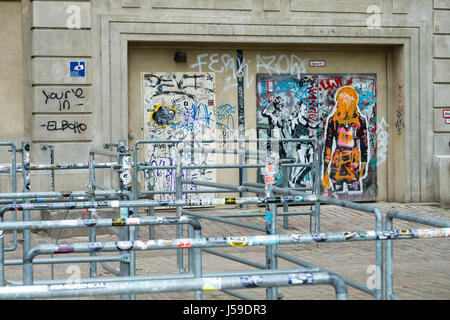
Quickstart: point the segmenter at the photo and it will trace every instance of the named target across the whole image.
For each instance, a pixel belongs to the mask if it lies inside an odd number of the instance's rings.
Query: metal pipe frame
[[[264,235],[244,237],[208,238],[198,238],[165,240],[133,241],[106,242],[86,243],[78,243],[55,245],[39,245],[32,248],[26,255],[24,261],[24,285],[31,285],[33,282],[32,273],[33,259],[38,255],[42,254],[59,253],[64,254],[89,252],[93,250],[101,252],[169,249],[184,248],[236,247],[281,244],[298,244],[320,242],[346,242],[380,240],[393,240],[427,238],[447,238],[450,234],[450,228],[442,228],[431,234],[434,229],[422,229],[400,230],[381,231],[345,232],[314,234],[271,235]],[[341,276],[340,278],[345,282]]]
[[[312,196],[310,201],[320,205],[320,202],[339,206],[353,209],[374,214],[375,216],[375,227],[378,232],[382,230],[383,226],[383,215],[380,209],[376,207],[371,206],[352,202],[344,200],[336,199],[320,196]],[[376,276],[377,282],[381,287],[376,289],[376,298],[379,300],[383,299],[383,243],[380,241],[376,241]],[[305,197],[307,194],[299,192],[293,190],[276,187],[272,187],[272,190],[277,193],[291,195],[293,196],[300,195]],[[316,225],[316,232],[319,228],[317,227],[320,226],[320,220]],[[321,213],[317,214],[317,207],[316,206],[316,218],[317,220],[320,214]],[[255,192],[259,189],[254,189]]]
[[[334,287],[337,300],[346,300],[348,296],[347,289],[344,282],[336,275],[329,274],[325,272],[306,272],[302,270],[290,270],[284,273],[270,274],[264,273],[257,271],[252,272],[253,276],[249,278],[244,275],[225,275],[221,277],[210,277],[179,279],[155,280],[132,281],[127,283],[119,282],[101,282],[68,284],[40,285],[0,288],[0,299],[18,299],[51,298],[73,297],[103,295],[125,295],[182,291],[190,291],[211,290],[244,289],[254,286],[256,280],[256,286],[261,288],[274,286],[286,287],[300,285],[322,285],[327,284]]]
[[[168,200],[122,200],[92,201],[66,202],[50,203],[28,203],[13,205],[7,205],[0,207],[0,216],[2,217],[6,212],[11,211],[40,210],[45,209],[62,210],[66,210],[98,208],[140,207],[161,207],[184,206],[211,206],[228,205],[244,203],[246,204],[283,203],[302,203],[306,201],[312,201],[316,197],[309,195],[303,196],[273,197],[268,198],[266,197],[229,198],[194,199]]]
[[[98,185],[95,181],[94,169],[105,167],[117,171],[122,169],[121,160],[127,150],[119,140],[117,153],[91,148],[89,164],[31,166],[29,160],[29,142],[22,142],[22,167],[12,163],[9,172],[22,172],[24,192],[2,193],[0,199],[26,202],[0,207],[0,231],[2,236],[5,230],[24,230],[24,254],[23,262],[24,284],[33,284],[33,264],[77,262],[105,262],[109,259],[129,263],[130,276],[122,273],[112,284],[123,283],[117,279],[137,279],[133,270],[136,250],[176,249],[180,275],[166,275],[167,279],[150,281],[175,281],[176,276],[189,276],[185,280],[199,281],[201,275],[201,252],[203,251],[259,268],[268,268],[267,274],[275,276],[280,273],[276,261],[278,257],[303,266],[314,268],[328,274],[328,280],[335,288],[345,286],[345,298],[347,297],[346,284],[382,299],[384,292],[387,299],[398,299],[392,292],[392,240],[403,239],[450,237],[450,222],[434,219],[402,214],[391,210],[386,217],[383,231],[383,216],[379,208],[343,200],[328,198],[320,195],[320,184],[315,182],[312,188],[299,188],[303,190],[312,190],[314,194],[299,192],[295,189],[281,188],[270,185],[243,182],[241,186],[196,181],[182,178],[182,170],[194,168],[181,163],[182,152],[234,153],[248,157],[265,155],[266,151],[217,149],[193,147],[195,143],[223,142],[223,140],[201,140],[189,139],[184,141],[160,140],[139,140],[133,146],[133,192],[124,189],[119,178],[119,190],[112,190],[119,199],[98,201],[98,197],[108,197],[108,189],[103,193],[94,190]],[[89,243],[80,243],[56,245],[41,245],[25,250],[30,238],[25,235],[44,221],[29,221],[30,210],[61,209],[129,208],[133,208],[138,218],[116,219],[87,219],[98,227],[124,226],[133,228],[129,238],[121,236],[118,242],[96,242],[94,237],[89,239]],[[355,281],[336,275],[302,260],[278,251],[278,244],[294,244],[322,242],[372,241],[376,241],[377,288],[373,290]],[[190,216],[232,224],[267,232],[264,236],[213,238],[201,238],[201,233],[197,227],[188,228],[188,238],[183,237],[182,223],[177,223],[177,239],[138,241],[138,225],[161,225],[161,218],[178,219],[192,219]],[[69,193],[31,193],[29,189],[30,170],[81,169],[90,168],[89,192]],[[375,214],[375,231],[328,233],[320,233],[320,203],[330,204]],[[139,200],[141,196],[166,191],[138,191],[137,177],[139,170],[171,169],[176,169],[177,190],[165,192],[176,194],[176,200]],[[183,206],[214,206],[229,204],[266,204],[266,228],[226,218],[248,216],[244,214],[226,214],[213,217],[184,209]],[[178,144],[176,166],[152,166],[147,162],[137,162],[138,145],[145,143],[163,143]],[[284,224],[287,228],[287,216],[300,214],[314,216],[316,233],[283,235],[278,234],[276,219],[277,215],[285,216]],[[319,156],[321,144],[315,139],[232,139],[232,142],[303,142],[310,140],[317,148],[313,162],[308,164],[296,164],[290,159],[280,162],[280,168],[285,172],[291,167],[311,167],[317,180],[320,176]],[[263,244],[266,248],[266,266],[245,259],[210,249],[216,247],[239,247]],[[182,199],[185,193],[211,193],[215,192],[240,193],[244,192],[265,193],[264,197],[215,198],[209,199]],[[111,257],[101,256],[43,259],[33,259],[37,254],[80,252],[96,253],[102,251],[106,252],[119,251],[125,255]],[[151,212],[155,207],[176,206],[177,217],[138,217],[136,208],[147,207]],[[438,229],[423,229],[393,230],[393,218],[402,219],[442,228]],[[263,168],[265,164],[247,164],[242,162],[238,165],[211,165],[195,166],[194,169],[249,168]],[[51,226],[40,225],[44,229],[66,227],[91,227],[81,220],[62,220]],[[24,223],[3,222],[3,214],[9,211],[24,211]],[[288,203],[314,203],[315,210],[307,212],[288,212]],[[95,164],[93,160],[94,154],[117,157],[117,163]],[[0,264],[3,271],[4,265],[20,264],[20,260],[4,260],[4,244],[1,236],[0,247]],[[74,290],[77,297],[83,290],[99,292],[99,287],[62,287],[54,291]],[[211,190],[183,190],[183,183],[216,188]],[[277,286],[268,284],[266,298],[278,299]],[[189,290],[180,289],[172,291],[195,291],[195,299],[201,299],[204,288]],[[231,291],[237,287],[220,287],[225,292],[243,298],[249,298]],[[188,247],[188,267],[184,269],[183,252]],[[135,291],[120,291],[116,294],[134,297]],[[283,204],[284,210],[278,215],[276,204]],[[92,275],[89,283],[97,283],[96,274]],[[385,256],[383,256],[383,241],[387,241]],[[0,273],[0,282],[4,283],[4,271]],[[383,266],[387,272],[383,282]],[[39,203],[30,203],[33,199],[32,194]],[[288,196],[274,197],[274,193]],[[43,203],[43,201],[71,201]],[[231,273],[224,273],[224,277],[231,277]],[[51,198],[38,198],[46,194]],[[122,200],[123,195],[130,200]],[[91,201],[82,201],[87,198]]]
[[[19,230],[57,228],[73,228],[92,227],[94,226],[99,227],[116,226],[123,227],[141,225],[151,225],[188,224],[193,227],[196,238],[201,238],[201,226],[194,218],[188,217],[143,217],[139,218],[116,219],[86,220],[80,220],[40,221],[30,222],[17,225],[10,223],[7,225],[1,225],[2,230],[9,230],[15,228]],[[68,244],[56,245],[46,245],[56,249],[47,252],[50,254],[74,252],[91,252],[106,251],[102,249],[103,242],[91,242],[82,244],[88,244],[89,251],[73,251],[70,249],[65,249]],[[23,266],[24,274],[24,284],[32,284],[32,266],[30,276],[30,266],[26,263],[32,263],[34,256],[29,252],[24,260]],[[145,242],[137,241],[127,241],[111,242],[110,244],[119,243],[134,243],[138,246],[146,246]],[[41,253],[39,248],[45,248],[46,244],[32,248],[35,255]],[[124,254],[129,255],[118,247],[114,251],[119,251]],[[91,275],[92,278],[97,277]],[[94,256],[91,258],[97,258]]]
[[[16,169],[17,163],[17,159],[16,157],[17,149],[14,143],[10,142],[0,142],[0,146],[10,146],[12,155],[11,156],[11,182],[12,192],[13,194],[17,193],[17,167]],[[17,240],[17,231],[13,231],[13,246],[9,248],[3,248],[3,251],[15,251],[17,248],[18,241]],[[17,216],[14,216],[12,220],[17,221]],[[13,204],[16,204],[16,201],[13,201]]]
[[[385,224],[384,228],[390,232],[393,228],[393,222],[394,218],[406,221],[418,223],[424,225],[431,226],[439,228],[450,228],[450,222],[433,218],[425,217],[418,216],[413,214],[407,214],[393,210],[389,210],[385,218]],[[392,240],[387,240],[385,248],[385,299],[390,300],[396,300],[400,298],[394,296],[393,291],[393,245]],[[424,237],[430,236],[434,234],[438,234],[443,232],[442,229],[431,229],[429,233],[422,231],[422,234],[418,234],[418,236],[422,235]],[[406,232],[412,232],[409,230],[403,230]],[[450,236],[450,233],[447,233],[447,236]]]
[[[43,221],[10,222],[4,222],[0,223],[1,231],[3,235],[4,230],[39,230],[46,229],[69,228],[103,227],[117,227],[126,226],[149,225],[189,224],[190,225],[201,234],[201,225],[193,218],[185,216],[186,217],[146,217],[122,219],[111,219],[65,220]],[[15,260],[5,261],[3,255],[3,251],[0,251],[1,256],[0,263],[0,278],[4,280],[4,265],[17,264]],[[106,262],[108,259],[92,256],[90,262]],[[111,261],[129,262],[129,256],[125,259],[121,259],[115,258]],[[88,262],[84,260],[68,260],[67,263],[72,262]],[[54,261],[59,264],[58,259],[48,259],[50,264]]]

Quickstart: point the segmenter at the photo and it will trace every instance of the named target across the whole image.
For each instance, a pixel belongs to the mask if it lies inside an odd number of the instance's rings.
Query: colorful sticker
[[[262,277],[257,275],[252,275],[254,276],[240,276],[240,280],[242,285],[247,288],[255,288],[260,286],[261,284],[262,286],[263,281]]]
[[[140,222],[140,218],[129,218],[127,219],[126,220],[126,224],[129,225],[138,225]]]
[[[73,247],[71,245],[67,244],[61,244],[57,247],[59,248],[52,253],[71,253],[75,251]]]
[[[266,227],[265,225],[266,232],[267,234],[271,234],[271,229],[272,225],[271,218],[272,220],[272,215],[270,211],[267,211],[265,215],[266,219]]]
[[[147,249],[150,246],[154,246],[156,244],[155,240],[150,240],[144,241],[138,240],[134,242],[139,249],[143,250]]]
[[[120,218],[124,219],[128,218],[129,214],[129,212],[128,208],[124,207],[126,208],[120,208],[120,214],[119,212]]]
[[[99,251],[103,249],[105,245],[105,242],[91,242],[93,243],[88,243],[88,247],[90,251]]]
[[[236,199],[234,198],[226,198],[225,200],[225,204],[236,204]]]
[[[366,238],[368,234],[366,233],[368,232],[356,232],[357,236],[360,238]]]
[[[223,198],[216,198],[212,200],[212,204],[215,205],[224,205],[225,203],[225,199]]]
[[[314,283],[314,277],[312,273],[300,273],[296,274],[288,274],[288,283],[291,284],[310,284]]]
[[[126,220],[121,218],[116,218],[118,219],[112,219],[112,226],[125,226],[126,224]]]
[[[64,206],[66,209],[72,209],[76,208],[77,204],[73,202],[69,202],[71,203],[65,203]]]
[[[395,233],[396,232],[392,230],[390,231],[377,231],[376,234],[376,238],[380,240],[392,239],[396,239],[397,238]]]
[[[414,235],[413,230],[407,229],[403,229],[399,230],[396,230],[395,233],[395,237],[400,239],[409,238],[414,238]]]
[[[278,235],[275,235],[271,236],[256,236],[252,238],[249,245],[253,246],[264,245],[274,245],[279,244],[279,237]]]
[[[203,283],[202,290],[220,290],[222,287],[222,279],[219,277],[214,277],[212,278],[203,278],[202,281]]]
[[[228,244],[234,247],[241,247],[246,245],[248,240],[249,239],[245,236],[241,237],[228,237],[227,240]]]
[[[318,234],[311,234],[312,240],[316,242],[323,242],[327,240],[328,240],[328,234],[324,233],[320,233]]]
[[[86,220],[82,220],[83,224],[88,227],[90,227],[95,226],[98,222],[98,220],[96,219],[88,219]]]
[[[116,243],[116,248],[120,251],[127,251],[132,249],[133,247],[133,242],[131,241],[119,241],[117,242]]]
[[[265,176],[265,180],[264,181],[266,185],[269,184],[275,184],[275,178],[274,174],[269,175]]]
[[[191,239],[179,239],[178,242],[178,247],[181,248],[188,248],[192,246],[192,243]]]
[[[356,232],[345,232],[344,235],[346,240],[348,240],[352,239],[357,235]]]

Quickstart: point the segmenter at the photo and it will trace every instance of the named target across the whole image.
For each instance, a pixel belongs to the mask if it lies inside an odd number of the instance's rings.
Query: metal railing
[[[105,144],[104,148],[116,147],[115,151],[92,148],[89,153],[89,162],[85,164],[68,164],[30,165],[30,143],[24,142],[19,151],[9,142],[0,145],[11,146],[13,155],[11,165],[2,167],[0,173],[22,173],[23,191],[17,193],[15,181],[11,193],[0,193],[0,232],[22,230],[24,239],[22,259],[5,259],[4,252],[17,248],[17,240],[14,248],[4,248],[4,236],[0,238],[0,298],[44,298],[103,295],[120,295],[122,299],[135,299],[135,294],[178,291],[194,291],[194,299],[203,299],[202,290],[216,289],[243,299],[252,299],[232,289],[266,288],[266,299],[279,299],[278,287],[286,286],[328,284],[334,286],[337,299],[347,299],[347,285],[381,299],[393,299],[392,284],[392,240],[431,237],[448,237],[450,231],[448,222],[389,211],[383,228],[383,213],[375,206],[324,197],[320,193],[320,143],[315,139],[231,139],[233,143],[243,144],[262,141],[272,143],[305,141],[314,145],[314,157],[311,163],[298,163],[293,159],[279,159],[279,167],[285,179],[282,186],[275,186],[268,180],[264,183],[247,181],[246,169],[268,170],[277,149],[261,150],[212,148],[208,144],[224,140],[192,140],[138,140],[130,150],[122,140],[115,144]],[[278,245],[299,245],[307,243],[349,242],[354,241],[375,241],[375,252],[377,288],[370,288],[364,284],[342,276],[281,251]],[[320,228],[320,216],[321,204],[333,205],[368,213],[375,218],[374,231],[325,233]],[[136,255],[138,251],[176,249],[178,274],[147,276],[136,275]],[[33,265],[58,263],[89,263],[89,279],[82,279],[76,284],[68,284],[61,280],[50,279],[33,281]],[[88,228],[88,242],[65,244],[50,244],[31,247],[31,230],[62,229],[68,228]],[[82,191],[54,192],[54,170],[83,169],[89,170],[88,189]],[[196,219],[205,219],[258,231],[263,234],[234,237],[202,238],[200,224]],[[139,145],[156,144],[174,145],[176,158],[173,164],[156,166],[147,161],[138,161]],[[193,168],[200,170],[234,169],[243,175],[238,185],[195,180],[183,176],[183,171]],[[202,256],[203,252],[241,263],[260,270],[230,272],[202,273]],[[139,171],[148,178],[154,170],[175,170],[175,190],[155,190],[148,182],[149,190],[139,190]],[[63,210],[67,211],[85,208],[89,214],[87,219],[43,221],[31,221],[31,213],[41,210]],[[238,164],[203,164],[192,167],[183,163],[182,159],[198,153],[227,154],[240,155]],[[283,217],[283,228],[288,229],[288,218],[292,216],[310,216],[310,234],[281,234],[278,229],[278,216]],[[288,188],[286,181],[291,167],[311,167],[313,185],[305,188]],[[265,265],[240,256],[216,250],[217,248],[263,246],[266,250]],[[208,207],[237,204],[241,208],[251,205],[265,206],[265,213],[220,213],[210,214],[198,212],[197,207]],[[51,170],[52,192],[30,192],[30,173],[34,170]],[[406,235],[400,230],[392,230],[392,218],[427,224],[441,229],[415,229]],[[117,173],[117,189],[97,183],[95,170],[106,168]],[[154,239],[156,225],[176,225],[176,239]],[[95,227],[113,228],[119,241],[97,243]],[[23,265],[23,281],[8,280],[5,288],[4,266]],[[97,208],[117,210],[118,219],[100,219],[96,212]],[[278,259],[283,259],[308,269],[279,270]],[[6,212],[23,212],[23,221],[2,221]],[[155,216],[155,208],[174,208],[176,217]],[[97,266],[99,262],[104,269],[119,277],[98,277]],[[95,163],[95,155],[114,157],[117,162]],[[188,194],[226,194],[226,198],[208,197],[190,198]],[[238,220],[243,218],[265,217],[264,225]],[[310,204],[310,211],[291,210],[292,205]],[[148,240],[140,240],[139,227],[148,227]],[[22,152],[22,166],[15,163],[15,152]],[[60,254],[88,253],[89,256],[60,257]],[[172,199],[154,200],[159,195],[173,195]],[[148,210],[148,216],[139,216],[139,207]],[[120,262],[118,271],[105,262]],[[100,256],[101,252],[118,252],[119,255]],[[52,258],[36,258],[42,254],[50,254]],[[248,159],[257,159],[256,163],[248,163]],[[247,193],[255,193],[257,197],[248,197]],[[183,225],[187,225],[187,236],[185,236]],[[192,191],[184,186],[197,186]],[[386,252],[382,251],[386,240]],[[279,213],[278,205],[284,208]],[[315,225],[312,232],[312,217]],[[187,250],[187,264],[184,255]]]

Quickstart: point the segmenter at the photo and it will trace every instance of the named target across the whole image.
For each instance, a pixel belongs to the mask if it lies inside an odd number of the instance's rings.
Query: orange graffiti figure
[[[328,118],[326,130],[324,155],[323,160],[323,185],[326,190],[332,189],[333,192],[340,193],[345,192],[344,183],[347,187],[347,191],[358,192],[362,192],[362,179],[367,173],[367,164],[369,149],[367,127],[367,121],[361,114],[358,107],[358,102],[359,98],[355,88],[346,86],[339,89],[336,93],[336,107],[332,115]]]

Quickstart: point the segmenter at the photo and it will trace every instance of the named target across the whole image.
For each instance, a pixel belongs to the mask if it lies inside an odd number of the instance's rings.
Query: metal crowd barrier
[[[386,241],[385,256],[386,275],[385,284],[385,298],[388,300],[398,300],[399,298],[393,294],[393,246],[392,239],[415,238],[431,238],[450,237],[450,222],[428,217],[423,217],[411,214],[402,213],[391,209],[387,214],[385,220],[385,228],[387,233],[385,235],[388,240]],[[418,223],[423,225],[441,228],[439,229],[409,229],[401,230],[401,232],[393,232],[393,222],[394,218],[401,220]]]
[[[233,143],[261,142],[274,144],[288,142],[312,143],[316,151],[312,163],[298,163],[293,159],[279,159],[279,167],[286,179],[289,174],[289,168],[310,166],[315,181],[311,187],[294,189],[287,187],[285,179],[282,187],[247,181],[247,168],[268,169],[267,164],[277,150],[272,146],[268,150],[227,149],[203,147],[202,143],[225,142],[221,140],[192,140],[138,140],[130,150],[122,139],[116,144],[104,144],[104,149],[90,149],[88,164],[54,164],[54,149],[50,147],[52,164],[48,165],[30,165],[30,144],[24,141],[20,150],[16,150],[14,144],[4,143],[0,145],[11,146],[13,155],[11,165],[2,167],[0,173],[9,173],[13,176],[11,193],[0,193],[0,257],[0,298],[7,299],[68,297],[102,295],[120,295],[122,299],[136,299],[135,294],[180,291],[194,291],[194,299],[203,299],[202,290],[218,290],[243,299],[252,299],[232,289],[266,288],[266,299],[279,299],[278,287],[286,286],[328,284],[334,286],[337,299],[347,299],[347,285],[370,294],[379,299],[393,299],[392,286],[392,239],[442,238],[450,235],[449,223],[389,211],[384,229],[382,210],[373,206],[324,197],[320,195],[320,143],[315,139],[231,139]],[[278,245],[300,245],[305,243],[348,242],[353,241],[375,241],[376,274],[377,288],[372,288],[280,251]],[[344,207],[369,213],[375,218],[375,230],[356,232],[320,233],[320,207],[321,203]],[[175,249],[179,274],[150,276],[136,275],[136,252],[144,250],[160,250]],[[31,230],[60,229],[66,228],[89,228],[89,242],[31,246]],[[54,192],[54,170],[89,169],[88,191]],[[200,224],[196,219],[205,219],[252,229],[264,233],[256,236],[202,238]],[[176,145],[175,165],[155,166],[148,162],[138,160],[139,145],[154,143]],[[207,182],[183,178],[182,171],[192,169],[239,169],[239,185]],[[138,175],[141,170],[147,176],[157,169],[170,169],[176,172],[175,190],[153,190],[138,190]],[[202,273],[202,251],[264,270],[211,273]],[[80,279],[75,285],[53,279],[53,263],[89,263],[89,279]],[[240,155],[238,164],[204,164],[193,167],[182,164],[183,153],[195,154],[218,153]],[[42,221],[31,221],[31,211],[45,210],[64,210],[87,209],[89,219]],[[214,248],[257,246],[266,247],[266,264],[261,264],[244,258],[219,251]],[[238,204],[242,209],[251,204],[265,207],[266,213],[223,213],[211,215],[197,212],[195,208]],[[310,234],[281,234],[278,229],[278,216],[283,217],[283,228],[288,229],[288,216],[310,216]],[[32,170],[51,170],[51,192],[30,192],[30,174]],[[392,230],[392,218],[398,218],[444,228],[410,230],[407,235],[401,230]],[[117,173],[117,190],[101,185],[96,180],[95,170],[108,168]],[[117,228],[118,242],[97,242],[95,227]],[[52,264],[52,279],[33,281],[33,264]],[[176,239],[154,239],[155,225],[176,225]],[[23,281],[8,280],[5,287],[5,265],[23,265]],[[17,230],[23,231],[23,259],[5,260],[4,252],[17,249]],[[118,219],[100,219],[96,213],[96,209],[117,209]],[[308,269],[279,270],[278,257]],[[176,208],[176,217],[154,216],[155,208]],[[3,217],[6,212],[23,212],[23,221],[4,222]],[[187,194],[224,193],[229,197],[189,199]],[[3,234],[7,229],[14,232],[14,248],[5,248]],[[262,217],[266,217],[264,226],[237,220],[242,217]],[[305,203],[311,205],[311,211],[289,211],[289,205]],[[81,253],[89,253],[88,257],[53,258],[54,254]],[[95,154],[115,158],[117,162],[95,163]],[[97,263],[117,277],[98,277]],[[17,171],[22,173],[23,191],[17,193],[15,179]],[[139,240],[139,226],[148,226],[148,241]],[[171,194],[175,197],[169,200],[154,200],[154,195]],[[184,185],[204,186],[207,190],[185,190]],[[22,152],[22,166],[15,163],[15,152]],[[139,207],[148,210],[149,217],[139,216]],[[119,270],[110,267],[106,262],[119,262]],[[119,252],[117,256],[101,256],[101,252]],[[385,255],[383,262],[383,241],[387,241]],[[51,258],[35,258],[42,254],[50,254]],[[184,252],[187,251],[187,266],[184,265]],[[186,223],[188,230],[185,238],[183,227]],[[246,163],[250,159],[258,159],[257,163]],[[248,197],[246,193],[256,193],[257,197]],[[115,146],[115,151],[104,150]],[[279,204],[284,209],[277,213]],[[312,217],[315,224],[312,233]],[[230,198],[229,194],[240,194]],[[387,275],[383,279],[384,268]]]

